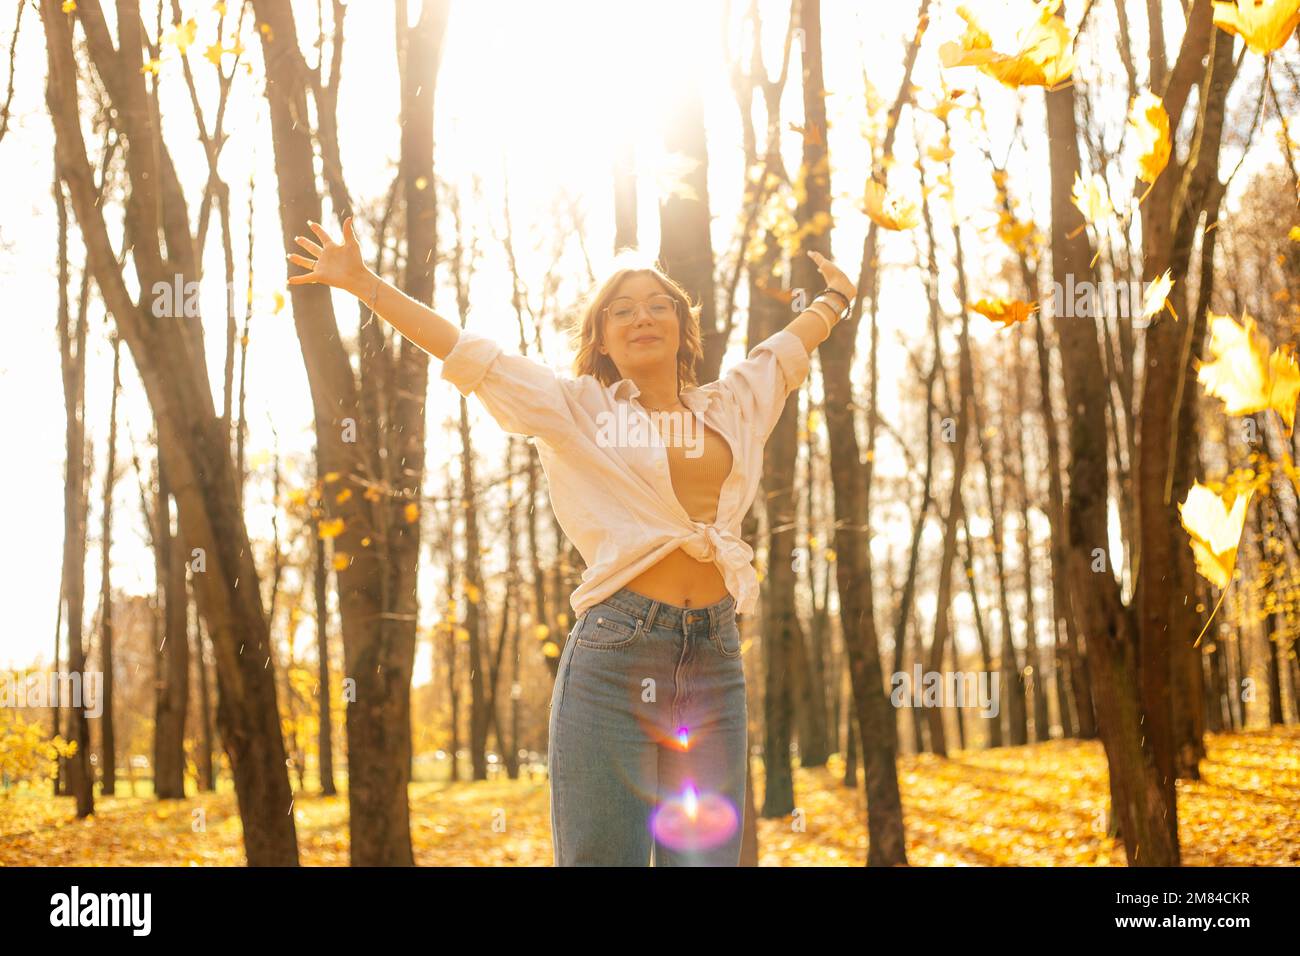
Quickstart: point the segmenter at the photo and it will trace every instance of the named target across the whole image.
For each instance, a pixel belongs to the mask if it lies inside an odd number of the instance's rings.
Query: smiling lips
[[[660,340],[659,337],[653,336],[642,336],[630,340],[631,343],[636,344],[644,344],[656,342]]]

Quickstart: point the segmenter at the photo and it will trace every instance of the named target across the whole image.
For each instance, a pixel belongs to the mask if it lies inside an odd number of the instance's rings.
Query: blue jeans
[[[584,612],[575,623],[560,658],[551,703],[548,752],[554,851],[556,866],[647,866],[653,857],[654,866],[735,866],[739,864],[747,765],[747,721],[746,690],[734,596],[697,609],[669,605],[625,588]]]

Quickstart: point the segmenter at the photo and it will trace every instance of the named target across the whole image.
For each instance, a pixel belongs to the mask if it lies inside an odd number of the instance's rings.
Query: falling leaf
[[[162,43],[166,45],[175,45],[181,55],[185,55],[190,45],[194,44],[197,28],[197,23],[195,19],[191,18],[183,23],[174,25],[173,29],[169,31],[163,36]]]
[[[1165,168],[1169,160],[1171,151],[1170,121],[1161,99],[1149,91],[1144,91],[1134,99],[1128,118],[1128,125],[1133,132],[1141,152],[1138,159],[1138,178],[1145,183],[1153,183]]]
[[[1289,232],[1288,237],[1291,241],[1300,242],[1300,226],[1294,226]]]
[[[1169,304],[1167,300],[1174,283],[1171,275],[1171,271],[1167,270],[1164,274],[1148,284],[1144,296],[1141,311],[1142,318],[1151,318]],[[1172,314],[1173,309],[1169,306]]]
[[[939,163],[945,163],[953,158],[955,154],[951,147],[946,145],[927,148],[927,156],[933,161]]]
[[[340,477],[340,472],[336,471],[327,472],[322,481],[327,484],[338,481]]]
[[[140,74],[150,73],[158,75],[161,64],[161,60],[157,58],[152,58],[145,62],[140,69]]]
[[[1261,55],[1267,55],[1278,50],[1288,42],[1300,22],[1300,0],[1245,0],[1241,3],[1215,1],[1213,5],[1213,24],[1230,34],[1242,36],[1248,49]]]
[[[789,129],[800,134],[804,142],[808,144],[820,145],[824,142],[819,126],[815,123],[810,123],[806,127],[798,126],[793,123],[789,123]]]
[[[1036,303],[1027,302],[1002,298],[982,299],[970,306],[972,310],[996,322],[1000,322],[1006,327],[1026,321],[1032,313],[1036,311],[1038,307]]]
[[[1269,340],[1257,331],[1254,320],[1248,315],[1244,316],[1244,324],[1238,324],[1231,316],[1209,314],[1211,337],[1209,349],[1213,359],[1199,364],[1197,377],[1207,394],[1224,400],[1226,414],[1235,416],[1251,414],[1272,408],[1281,417],[1289,436],[1293,430],[1297,399],[1300,394],[1300,367],[1290,350],[1272,349]]]
[[[1218,587],[1225,588],[1231,578],[1245,521],[1248,503],[1253,494],[1253,489],[1232,499],[1222,497],[1197,481],[1189,491],[1186,500],[1178,506],[1183,527],[1189,534],[1198,572]]]
[[[1072,193],[1072,200],[1088,223],[1099,228],[1115,220],[1116,216],[1104,178],[1098,174],[1092,174],[1084,181],[1077,172]]]
[[[336,503],[343,503],[347,501],[351,498],[353,493],[351,488],[346,487],[340,491],[336,497]]]
[[[887,192],[885,187],[873,179],[867,183],[864,212],[878,225],[891,230],[905,230],[915,227],[919,221],[919,211],[916,204],[895,194]]]
[[[285,302],[285,296],[278,290],[273,293],[273,314],[276,314],[283,309]]]
[[[1011,88],[1036,85],[1053,88],[1071,76],[1074,68],[1073,39],[1063,19],[1055,16],[1061,0],[1048,0],[1040,5],[1017,3],[1019,10],[1015,15],[1023,24],[1016,34],[1015,46],[1018,52],[1011,54],[994,51],[991,37],[980,21],[980,16],[967,5],[958,6],[957,12],[967,23],[966,32],[956,41],[942,44],[939,51],[940,61],[945,68],[974,66]]]
[[[418,520],[420,511],[417,503],[413,502],[408,502],[404,508],[404,517],[407,523],[413,523]]]
[[[476,585],[466,580],[464,587],[467,599],[472,603],[477,604],[481,598],[481,591]]]
[[[338,536],[344,529],[344,521],[340,517],[319,522],[318,535],[320,539],[331,539]]]
[[[548,625],[544,624],[537,624],[534,628],[535,637],[539,640],[546,640],[550,634],[550,629]]]
[[[348,569],[352,562],[351,556],[345,552],[336,552],[333,557],[332,564],[334,570],[339,571],[344,571]]]
[[[61,11],[65,13],[71,13],[75,11],[77,6],[75,0],[64,0],[61,7]]]

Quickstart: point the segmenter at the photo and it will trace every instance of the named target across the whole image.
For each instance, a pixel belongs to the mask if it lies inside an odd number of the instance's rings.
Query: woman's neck
[[[676,369],[667,375],[630,376],[636,384],[639,391],[638,400],[642,406],[648,409],[674,409],[679,403],[679,393]]]

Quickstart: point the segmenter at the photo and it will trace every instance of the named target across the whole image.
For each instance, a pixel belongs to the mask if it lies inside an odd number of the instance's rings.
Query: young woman
[[[698,386],[693,371],[701,353],[698,312],[680,286],[654,266],[619,269],[600,285],[584,311],[572,377],[522,355],[505,353],[491,337],[460,329],[365,267],[350,217],[338,243],[318,223],[308,223],[319,242],[295,237],[308,256],[292,252],[287,259],[311,271],[288,278],[289,284],[322,283],[355,294],[404,336],[443,362],[441,377],[479,400],[505,431],[535,437],[556,517],[588,566],[571,600],[576,619],[560,657],[551,703],[549,757],[553,841],[556,865],[648,865],[662,866],[739,864],[747,762],[746,694],[737,617],[754,611],[759,589],[750,549],[738,532],[758,489],[764,446],[790,395],[808,374],[811,354],[850,305],[856,287],[829,259],[809,251],[827,285],[798,317],[756,346],[716,382]]]

